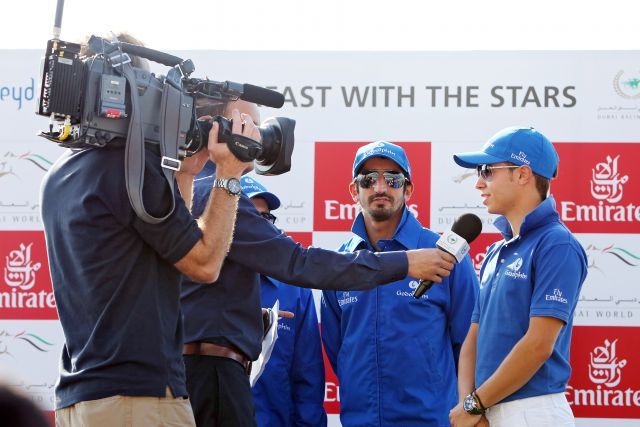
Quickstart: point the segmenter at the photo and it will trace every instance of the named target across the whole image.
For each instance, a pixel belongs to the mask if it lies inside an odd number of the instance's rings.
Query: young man
[[[440,281],[418,300],[411,296],[420,279],[407,277],[376,289],[355,292],[324,291],[321,311],[322,335],[327,355],[340,381],[341,423],[346,426],[364,425],[431,426],[448,426],[448,410],[457,401],[456,368],[460,347],[467,333],[477,292],[477,279],[468,256],[453,270],[448,278]],[[355,252],[364,249],[380,252],[421,248],[434,248],[439,236],[421,225],[406,205],[414,190],[409,162],[402,147],[386,142],[377,142],[361,147],[357,152],[353,167],[353,181],[348,188],[352,197],[362,208],[352,227],[354,236],[341,247],[340,251]]]
[[[339,253],[318,248],[302,248],[260,215],[246,195],[241,195],[233,240],[228,254],[216,283],[204,285],[186,280],[182,284],[181,299],[184,316],[185,346],[183,351],[187,377],[187,385],[197,425],[208,425],[240,427],[255,425],[255,413],[248,373],[251,361],[256,360],[261,350],[263,331],[260,297],[260,274],[308,288],[361,290],[368,289],[409,276],[441,281],[453,267],[454,257],[433,248],[382,253],[362,251],[356,254]],[[212,175],[194,181],[194,195],[193,212],[197,217],[208,198],[214,181]],[[237,108],[259,122],[256,105],[237,100],[226,108]]]
[[[264,371],[252,390],[256,409],[256,419],[259,427],[325,426],[328,421],[323,407],[325,383],[325,376],[319,329],[315,306],[311,290],[286,284],[260,274],[262,307],[272,307],[278,300],[280,309],[292,313],[294,318],[280,318],[278,325],[278,339]],[[241,180],[243,192],[249,197],[262,217],[273,223],[277,218],[271,213],[281,205],[278,197],[271,193],[254,178],[244,176]]]
[[[505,238],[490,247],[481,270],[480,293],[473,314],[471,327],[464,343],[460,359],[459,386],[461,401],[451,412],[450,419],[453,427],[486,425],[486,419],[492,427],[547,427],[574,426],[574,419],[564,393],[570,375],[569,354],[573,314],[587,271],[586,254],[576,239],[559,219],[553,197],[548,196],[549,180],[556,176],[559,158],[551,142],[535,129],[514,127],[502,130],[491,138],[480,151],[454,155],[455,162],[464,167],[478,169],[476,186],[489,213],[501,215],[494,223]]]

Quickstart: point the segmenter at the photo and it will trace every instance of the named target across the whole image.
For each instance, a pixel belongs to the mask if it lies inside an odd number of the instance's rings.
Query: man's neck
[[[522,224],[526,216],[538,207],[542,202],[537,194],[535,196],[525,197],[508,213],[504,215],[508,221],[511,227],[513,236],[516,236],[520,234]]]
[[[379,249],[376,244],[380,240],[388,240],[392,238],[402,217],[403,209],[401,209],[389,219],[382,221],[376,221],[370,216],[364,213],[364,220],[366,232],[370,242],[374,248]]]

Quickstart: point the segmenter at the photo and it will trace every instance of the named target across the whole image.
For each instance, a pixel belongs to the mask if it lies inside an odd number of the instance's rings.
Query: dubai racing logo
[[[590,182],[591,188],[591,193],[594,198],[598,200],[605,200],[610,203],[617,203],[622,199],[623,193],[623,185],[627,183],[629,179],[628,175],[621,176],[618,170],[618,162],[620,154],[613,158],[607,154],[605,162],[597,163],[592,170],[592,178]]]
[[[621,97],[625,99],[640,99],[640,72],[632,73],[626,73],[623,69],[615,75],[613,82],[613,86],[616,93]]]
[[[598,346],[590,353],[589,376],[590,380],[596,384],[603,384],[608,387],[615,387],[621,382],[621,371],[627,364],[627,360],[623,359],[619,360],[616,353],[616,349],[617,339],[612,342],[605,339],[604,346]]]
[[[34,263],[31,259],[31,252],[32,242],[27,246],[21,243],[18,250],[12,250],[6,258],[4,273],[5,283],[11,287],[18,287],[22,290],[29,290],[35,285],[36,279],[35,273],[41,268],[41,263],[38,262]]]

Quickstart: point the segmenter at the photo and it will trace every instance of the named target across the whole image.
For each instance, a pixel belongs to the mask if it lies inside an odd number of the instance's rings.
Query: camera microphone
[[[276,91],[257,86],[250,84],[243,84],[230,81],[222,82],[222,90],[226,93],[237,96],[241,99],[246,101],[273,108],[281,108],[284,104],[284,95]]]
[[[467,213],[459,217],[454,223],[450,231],[445,232],[436,243],[437,248],[454,256],[457,262],[461,262],[464,257],[469,251],[469,243],[476,239],[482,230],[482,223],[479,217],[473,214]],[[418,299],[433,286],[433,281],[427,280],[420,280],[419,284],[413,294],[414,298]]]

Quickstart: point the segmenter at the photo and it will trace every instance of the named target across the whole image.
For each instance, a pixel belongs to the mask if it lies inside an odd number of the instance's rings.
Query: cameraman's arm
[[[187,208],[191,211],[192,207],[193,189],[193,182],[195,177],[202,169],[209,158],[207,150],[202,150],[192,156],[183,160],[181,166],[180,171],[176,173],[176,180],[179,188],[180,194],[184,201]]]
[[[212,283],[217,280],[221,267],[229,249],[233,233],[238,203],[238,197],[229,194],[226,189],[218,188],[213,188],[206,208],[199,220],[199,226],[203,235],[193,248],[180,260],[175,264],[176,268],[192,280],[204,283]],[[217,143],[218,124],[214,124],[209,134],[208,150],[210,159],[217,165],[216,178],[223,179],[234,178],[239,179],[248,165],[235,158],[226,145]],[[232,132],[257,140],[261,139],[259,132],[249,115],[240,115],[237,109],[232,113],[233,123]],[[242,127],[243,119],[246,124]]]

